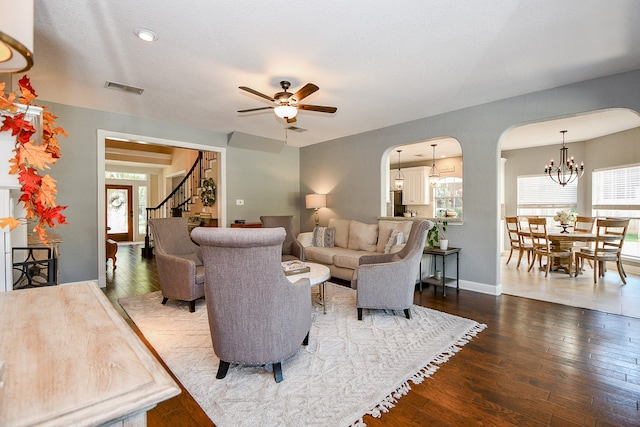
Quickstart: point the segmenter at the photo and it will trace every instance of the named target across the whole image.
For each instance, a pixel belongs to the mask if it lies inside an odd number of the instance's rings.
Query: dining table
[[[595,242],[597,236],[595,233],[591,233],[580,231],[568,231],[566,232],[559,229],[550,231],[547,233],[552,250],[565,251],[571,250],[575,242]],[[572,274],[568,266],[561,263],[561,259],[557,258],[551,268],[555,271],[559,270],[563,270],[568,274]],[[600,237],[601,240],[610,241],[619,239],[619,236],[611,235],[612,236],[602,235]]]

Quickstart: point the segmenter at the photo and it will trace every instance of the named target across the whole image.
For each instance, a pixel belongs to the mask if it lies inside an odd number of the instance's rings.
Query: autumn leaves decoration
[[[56,125],[55,121],[57,117],[53,115],[44,106],[42,116],[42,139],[39,144],[34,141],[36,130],[26,118],[26,110],[20,108],[19,104],[27,109],[32,105],[37,96],[30,82],[29,78],[25,75],[18,83],[20,90],[19,96],[14,93],[6,95],[4,91],[4,83],[0,83],[0,109],[8,113],[0,116],[0,132],[10,132],[12,137],[15,137],[14,157],[10,159],[10,174],[17,175],[20,186],[21,195],[18,202],[23,204],[26,213],[25,218],[19,218],[10,217],[0,218],[0,228],[8,226],[11,230],[26,221],[35,223],[34,231],[42,242],[47,243],[47,227],[54,228],[59,224],[66,224],[66,219],[62,212],[67,206],[57,206],[56,201],[57,190],[55,180],[48,174],[42,175],[43,171],[50,168],[60,157],[60,150],[58,140],[58,135],[68,136],[63,128]]]

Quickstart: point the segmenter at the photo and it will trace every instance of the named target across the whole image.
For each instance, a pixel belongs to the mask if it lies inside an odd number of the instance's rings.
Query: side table
[[[438,248],[425,247],[422,253],[436,256],[436,262],[439,255],[442,259],[442,276],[439,280],[432,276],[420,282],[420,290],[422,290],[422,283],[433,284],[434,286],[434,293],[437,292],[437,285],[442,285],[443,289],[443,297],[446,297],[446,284],[455,281],[456,283],[456,290],[459,291],[459,253],[461,248],[450,247],[445,250]],[[446,277],[446,266],[445,257],[456,253],[456,278]]]

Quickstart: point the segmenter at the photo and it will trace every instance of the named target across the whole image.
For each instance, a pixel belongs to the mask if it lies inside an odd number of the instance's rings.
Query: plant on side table
[[[440,245],[441,249],[447,249],[448,245],[448,241],[445,234],[448,224],[446,220],[438,221],[440,220],[435,220],[434,226],[428,231],[427,236],[427,243],[430,248],[434,248],[436,245]]]

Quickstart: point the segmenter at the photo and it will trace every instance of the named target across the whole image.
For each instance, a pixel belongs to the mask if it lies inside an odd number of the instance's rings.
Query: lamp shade
[[[34,14],[34,0],[0,0],[0,73],[17,73],[29,70],[33,65]]]
[[[288,119],[294,118],[297,114],[297,108],[289,105],[282,105],[275,107],[274,111],[277,116],[284,119],[285,118],[290,118]]]
[[[326,194],[313,194],[309,194],[305,196],[305,204],[307,209],[317,209],[321,208],[326,207]]]

